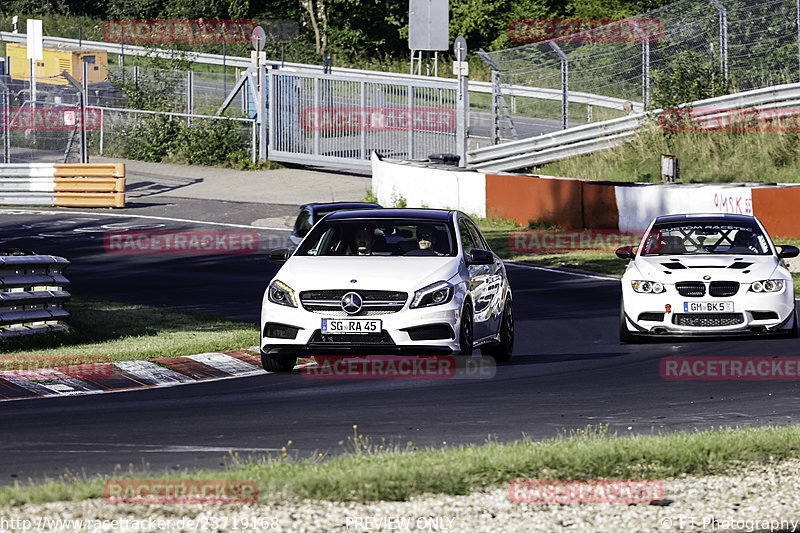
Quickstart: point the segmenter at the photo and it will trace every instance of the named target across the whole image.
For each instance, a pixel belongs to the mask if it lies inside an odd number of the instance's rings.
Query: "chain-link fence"
[[[485,54],[500,71],[502,83],[564,90],[578,91],[626,99],[652,107],[657,101],[658,91],[671,82],[665,73],[671,70],[685,71],[689,69],[701,74],[709,93],[705,97],[798,81],[800,77],[800,34],[798,30],[799,4],[794,0],[682,0],[638,17],[576,33],[562,34],[556,38]],[[568,118],[570,125],[609,117],[592,116],[591,110],[570,103]],[[561,118],[561,103],[550,101],[534,107],[534,116],[541,118]],[[619,25],[630,34],[628,39],[620,36]]]
[[[81,92],[63,75],[37,78],[32,85],[30,78],[13,78],[9,75],[0,75],[0,163],[59,162],[80,162],[84,131],[99,128],[99,117],[95,110],[88,109],[81,113]]]

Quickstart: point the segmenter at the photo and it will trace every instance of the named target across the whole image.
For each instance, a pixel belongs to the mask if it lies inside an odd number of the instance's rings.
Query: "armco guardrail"
[[[76,46],[80,43],[83,47],[103,50],[110,53],[119,54],[124,50],[124,54],[170,59],[175,57],[175,51],[125,44],[82,40],[54,37],[44,37],[46,42]],[[455,79],[377,71],[373,71],[336,67],[335,72],[348,75],[369,75],[379,81],[383,78],[402,78],[449,83],[455,90],[457,82]],[[576,91],[569,91],[569,102],[619,110],[624,110],[624,105],[629,100]],[[245,68],[251,66],[250,58],[191,52],[185,52],[187,60],[198,63]],[[560,89],[554,89],[502,84],[505,96],[526,97],[558,101],[563,97]],[[324,67],[320,65],[267,61],[270,68],[278,67],[287,72],[324,72]],[[0,41],[26,44],[27,35],[22,33],[0,32]],[[492,90],[491,83],[470,81],[469,86],[470,91],[491,94]],[[636,112],[644,108],[641,102],[630,102]]]
[[[656,119],[664,111],[659,109],[646,113],[640,113],[621,118],[575,127],[553,133],[469,151],[468,155],[468,167],[491,171],[504,171],[520,169],[543,164],[569,157],[586,154],[620,145],[635,134],[648,120]],[[776,107],[795,105],[800,98],[800,82],[717,97],[687,104],[695,108],[701,108],[712,117],[718,119],[747,108],[760,109],[772,109]]]
[[[29,334],[64,330],[69,328],[64,321],[69,317],[69,313],[63,308],[63,304],[71,295],[63,289],[69,282],[63,273],[69,264],[68,260],[61,257],[35,254],[17,250],[0,250],[0,338]]]
[[[30,164],[0,164],[0,205],[51,206],[74,207],[116,207],[120,208],[125,206],[125,164],[64,164],[32,163]]]

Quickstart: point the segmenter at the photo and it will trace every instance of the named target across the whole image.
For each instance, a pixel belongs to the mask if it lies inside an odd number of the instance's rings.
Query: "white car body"
[[[619,338],[624,342],[635,341],[638,337],[665,335],[693,336],[698,335],[733,335],[796,334],[797,324],[792,276],[781,258],[797,256],[797,248],[788,246],[776,248],[760,221],[751,216],[722,214],[658,216],[650,225],[639,247],[632,250],[628,247],[620,248],[617,255],[631,258],[622,279],[622,295]],[[743,240],[752,244],[749,248],[738,242],[736,236],[739,232]]]
[[[377,209],[364,211],[341,211],[328,215],[311,230],[292,256],[288,257],[264,294],[261,317],[261,352],[265,368],[285,372],[295,356],[333,353],[356,354],[416,354],[425,355],[470,353],[473,347],[499,348],[506,307],[511,327],[511,341],[513,347],[513,319],[510,308],[511,292],[503,262],[488,249],[488,245],[469,217],[457,211],[398,209]],[[376,249],[371,256],[354,255],[350,249],[340,255],[325,255],[325,235],[340,235],[339,244],[345,244],[344,230],[334,230],[358,222],[375,226],[375,234],[385,239],[391,249],[382,257]],[[449,255],[415,256],[397,255],[407,243],[418,244],[409,230],[383,235],[388,223],[394,228],[404,227],[398,220],[420,225],[435,224],[451,231]],[[443,302],[414,307],[418,291],[441,283],[451,284],[449,296]],[[353,320],[363,320],[366,328],[370,320],[379,320],[380,331],[323,334],[324,328],[332,327],[332,321],[352,327]],[[462,327],[465,308],[470,311],[472,323],[469,346],[465,346]],[[353,301],[352,292],[362,303],[354,315],[344,309]],[[474,252],[464,249],[464,231],[476,243]],[[428,301],[428,293],[424,293],[419,302]],[[407,254],[421,253],[416,249],[403,252]],[[476,253],[484,259],[473,260]]]

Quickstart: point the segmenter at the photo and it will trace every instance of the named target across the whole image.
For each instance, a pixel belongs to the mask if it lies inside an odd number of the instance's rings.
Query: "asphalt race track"
[[[258,456],[278,450],[289,441],[302,458],[314,452],[335,454],[345,451],[341,444],[358,424],[358,432],[388,443],[440,446],[483,442],[490,436],[506,442],[527,435],[537,438],[592,424],[608,423],[619,434],[700,429],[721,426],[795,423],[800,391],[795,381],[666,381],[659,375],[659,360],[666,356],[797,356],[798,339],[743,340],[620,345],[618,341],[619,281],[513,265],[507,267],[514,293],[516,348],[512,362],[498,367],[494,378],[475,380],[310,380],[301,375],[264,375],[165,388],[78,397],[66,397],[0,402],[0,424],[6,436],[0,444],[0,484],[60,476],[67,470],[88,475],[148,466],[150,471],[196,467],[219,468],[230,450]],[[210,312],[256,323],[262,292],[276,269],[262,253],[245,255],[126,255],[105,253],[102,235],[109,229],[151,229],[158,230],[225,229],[200,223],[55,212],[43,214],[23,210],[0,212],[1,245],[65,256],[73,262],[67,271],[72,294]],[[287,232],[258,230],[262,251],[281,244]]]

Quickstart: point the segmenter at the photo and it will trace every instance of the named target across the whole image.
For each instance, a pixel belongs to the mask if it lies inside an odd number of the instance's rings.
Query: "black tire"
[[[473,326],[473,315],[472,308],[470,303],[466,303],[462,310],[462,315],[459,330],[459,347],[460,345],[459,355],[467,356],[471,356],[473,351],[473,337],[474,333]]]
[[[285,373],[292,372],[297,362],[297,355],[293,354],[269,354],[262,351],[261,356],[262,366],[265,371],[276,373]]]
[[[512,356],[514,340],[514,327],[512,303],[511,299],[507,298],[505,304],[500,329],[500,342],[484,348],[482,352],[494,358],[496,362],[508,362]]]
[[[630,332],[627,327],[626,322],[623,306],[621,302],[620,307],[620,316],[619,335],[619,339],[621,343],[626,344],[630,344],[637,343],[638,339],[633,335]]]

